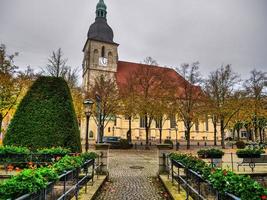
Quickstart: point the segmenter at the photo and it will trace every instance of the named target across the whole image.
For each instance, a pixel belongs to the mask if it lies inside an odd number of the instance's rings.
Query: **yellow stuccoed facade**
[[[115,136],[120,137],[126,139],[127,137],[127,132],[129,129],[129,120],[122,116],[116,116],[116,123],[114,120],[107,123],[104,132],[104,136]],[[191,129],[191,135],[190,137],[192,141],[197,140],[195,141],[213,140],[214,138],[213,125],[211,121],[212,120],[208,120],[208,124],[200,121],[198,127],[194,124]],[[171,128],[171,124],[170,120],[166,120],[163,126],[162,133],[162,140],[169,139],[175,141],[177,132],[177,140],[185,140],[185,129],[182,121],[178,121],[177,125],[179,129]],[[136,117],[131,121],[132,127],[132,141],[143,141],[146,139],[146,135],[145,128],[140,127],[140,117]],[[91,117],[89,123],[89,141],[93,142],[97,141],[97,125],[94,117]],[[159,140],[160,134],[159,128],[156,128],[156,123],[157,122],[153,121],[150,129],[149,140],[156,143]],[[81,124],[81,139],[83,144],[85,143],[86,129],[86,118],[84,117]],[[217,135],[217,139],[219,140],[221,139],[219,131],[219,127],[217,127],[218,132]]]

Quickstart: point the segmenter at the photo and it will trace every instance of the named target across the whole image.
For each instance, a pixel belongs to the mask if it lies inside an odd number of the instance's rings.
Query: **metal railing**
[[[78,200],[79,194],[79,190],[83,187],[85,187],[85,192],[87,192],[87,185],[90,180],[93,182],[94,181],[95,167],[95,161],[96,160],[93,159],[86,161],[81,168],[77,168],[73,170],[68,171],[64,173],[59,176],[59,181],[49,183],[47,187],[37,193],[30,194],[26,194],[16,199],[17,200],[56,200],[54,199],[61,200],[65,200],[70,199],[74,196],[76,200]]]
[[[212,200],[210,199],[219,200],[239,200],[241,199],[231,194],[226,193],[222,194],[215,190],[209,182],[203,179],[203,177],[199,174],[192,170],[187,168],[181,163],[177,161],[168,159],[167,163],[166,164],[166,170],[169,170],[169,174],[171,174],[171,177],[172,183],[176,182],[177,184],[177,189],[180,194],[181,190],[182,187],[186,194],[186,200],[190,198],[198,200]]]

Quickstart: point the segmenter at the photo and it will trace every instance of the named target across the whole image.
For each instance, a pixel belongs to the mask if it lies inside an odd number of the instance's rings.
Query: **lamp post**
[[[96,93],[95,95],[97,107],[97,116],[96,118],[98,119],[97,122],[98,120],[97,125],[97,143],[103,142],[101,141],[100,140],[100,133],[101,129],[100,131],[101,116],[101,104],[100,106],[101,102],[101,97]]]
[[[113,135],[114,136],[115,131],[115,127],[113,125],[112,129]]]
[[[89,140],[88,142],[89,138],[88,136],[89,134],[89,121],[92,111],[91,112],[92,106],[95,103],[92,100],[88,99],[87,99],[82,103],[84,104],[86,119],[86,136],[85,141],[86,139],[85,144],[85,151],[88,152],[89,146]]]
[[[176,151],[178,151],[178,141],[177,137],[178,133],[178,126],[175,127],[176,135]]]

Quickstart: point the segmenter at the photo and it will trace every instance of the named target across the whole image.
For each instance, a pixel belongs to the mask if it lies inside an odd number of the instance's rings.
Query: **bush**
[[[26,169],[21,172],[17,175],[13,176],[9,179],[0,184],[0,200],[15,199],[23,195],[33,193],[37,193],[42,189],[46,188],[49,182],[54,182],[58,180],[60,175],[66,171],[75,169],[81,167],[86,160],[92,159],[96,158],[96,154],[92,152],[88,153],[84,153],[79,156],[66,156],[53,165],[49,167],[43,167],[36,169]]]
[[[236,144],[237,148],[239,149],[243,149],[247,146],[246,145],[244,141],[237,141]]]
[[[46,180],[38,171],[30,169],[25,169],[27,170],[24,170],[16,176],[14,176],[10,179],[4,182],[0,185],[0,199],[2,200],[10,199],[14,199],[28,193],[34,193],[46,187],[48,182]]]
[[[97,158],[97,154],[93,152],[87,152],[83,153],[80,155],[83,159],[85,161],[92,159],[96,159]]]
[[[258,200],[262,197],[267,195],[267,190],[263,188],[260,184],[249,177],[235,174],[236,173],[225,170],[219,169],[214,169],[209,165],[202,160],[195,157],[191,155],[184,154],[170,153],[170,158],[177,161],[181,163],[186,167],[200,174],[204,180],[208,181],[212,186],[215,189],[221,194],[223,194],[226,192],[230,193],[242,199],[247,200]]]
[[[265,152],[262,148],[252,147],[248,147],[244,149],[241,149],[237,150],[237,152],[236,153],[239,158],[259,158],[261,154]]]
[[[222,157],[224,154],[224,152],[219,149],[211,148],[213,149],[202,149],[197,152],[200,158],[222,158]]]
[[[41,77],[37,79],[19,105],[17,110],[9,126],[3,142],[6,145],[25,146],[31,149],[48,148],[60,146],[68,148],[73,152],[81,152],[81,145],[77,120],[74,110],[71,95],[67,83],[62,78],[48,77]]]
[[[1,155],[14,154],[29,154],[30,152],[30,150],[29,149],[25,147],[21,147],[11,146],[5,145],[7,146],[0,146],[0,153]]]
[[[64,156],[72,152],[68,149],[60,147],[55,147],[57,148],[48,148],[38,149],[37,152],[39,154],[44,154],[53,155],[57,155]]]

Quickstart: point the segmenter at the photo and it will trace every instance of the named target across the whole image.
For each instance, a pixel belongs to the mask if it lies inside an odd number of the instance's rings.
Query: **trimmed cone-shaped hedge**
[[[59,146],[71,149],[74,152],[81,152],[81,145],[78,124],[73,105],[70,91],[66,82],[62,78],[48,77],[41,77],[37,79],[19,105],[17,110],[9,126],[4,139],[4,145],[13,145],[29,147],[31,149],[36,149],[46,147],[57,147]]]

